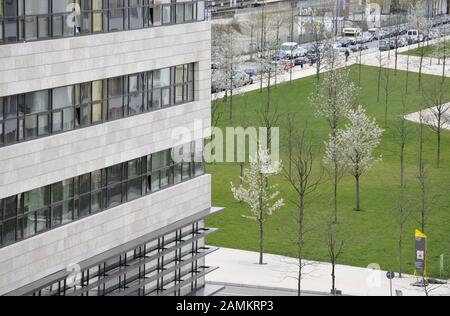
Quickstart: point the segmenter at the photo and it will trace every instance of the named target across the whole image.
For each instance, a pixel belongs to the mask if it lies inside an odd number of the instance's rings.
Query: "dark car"
[[[347,47],[351,45],[352,44],[352,40],[348,38],[343,37],[345,38],[341,38],[337,41],[341,44],[342,47]]]
[[[252,68],[247,68],[245,71],[245,72],[250,78],[254,77],[257,73],[256,69]]]
[[[306,55],[306,59],[307,58],[310,65],[312,65],[316,63],[318,58],[317,59],[317,54],[313,53],[310,53]]]
[[[300,57],[294,60],[294,65],[297,66],[302,66],[308,63],[309,61],[307,57]]]

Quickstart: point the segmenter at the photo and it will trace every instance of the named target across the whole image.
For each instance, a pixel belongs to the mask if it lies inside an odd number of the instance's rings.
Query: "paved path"
[[[258,287],[278,289],[296,290],[297,286],[295,260],[287,257],[267,254],[265,258],[266,265],[257,265],[258,253],[246,251],[223,248],[207,257],[206,262],[207,266],[220,266],[220,268],[206,277],[208,282],[230,283],[242,287]],[[337,278],[337,288],[343,291],[343,295],[367,296],[365,295],[390,296],[389,282],[386,277],[386,272],[363,268],[338,265],[336,274]],[[329,293],[331,286],[331,265],[327,263],[311,262],[305,268],[305,276],[302,281],[304,290],[312,292]],[[393,283],[393,292],[400,290],[404,296],[418,296],[425,295],[423,289],[410,286],[417,280],[413,277],[409,276],[401,279],[395,279]],[[431,295],[441,295],[450,296],[450,289],[448,284],[433,290]]]
[[[242,285],[223,283],[210,283],[208,284],[219,286],[224,286],[224,289],[215,294],[215,296],[251,296],[255,297],[262,296],[298,296],[297,291],[288,289],[273,288]],[[302,296],[331,296],[325,293],[313,292],[306,292],[306,291],[302,293]]]
[[[438,126],[438,119],[439,111],[441,114],[441,128],[448,130],[450,130],[450,103],[444,104],[440,109],[436,107],[425,109],[405,116],[406,119],[412,122],[420,123],[420,118],[422,115],[422,121],[424,124],[436,127]]]
[[[392,50],[387,52],[372,52],[372,53],[363,55],[362,62],[365,65],[379,67],[380,63],[380,55],[382,67],[395,69],[395,51]],[[398,49],[397,62],[397,69],[405,71],[408,70],[412,72],[419,72],[420,68],[420,57],[404,55],[402,54],[410,50],[415,49],[419,46],[416,44]],[[422,65],[422,73],[441,76],[443,71],[443,65],[437,58],[424,57]],[[450,77],[450,68],[447,62],[444,73],[446,77]],[[429,45],[436,44],[438,40],[429,41]],[[447,41],[450,40],[450,37],[447,37]]]

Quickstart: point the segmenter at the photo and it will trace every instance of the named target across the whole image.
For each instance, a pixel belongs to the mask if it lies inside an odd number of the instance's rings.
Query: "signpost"
[[[426,271],[426,258],[427,236],[422,232],[418,230],[416,230],[415,235],[415,275],[418,276],[426,276],[427,272]]]
[[[393,296],[393,280],[395,277],[395,273],[393,272],[388,272],[387,271],[386,276],[390,281],[390,296]]]

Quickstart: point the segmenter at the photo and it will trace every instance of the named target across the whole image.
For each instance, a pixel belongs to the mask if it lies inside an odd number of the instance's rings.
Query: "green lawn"
[[[435,51],[436,49],[436,44],[432,45],[430,45],[423,47],[423,51],[424,57],[434,57],[436,53]],[[422,48],[416,48],[411,50],[401,53],[404,55],[418,56],[418,57],[422,56]],[[446,54],[445,54],[447,57],[450,56],[450,43],[447,43],[446,46]]]
[[[386,129],[382,142],[376,153],[383,155],[383,160],[362,178],[362,212],[354,211],[355,201],[354,179],[348,175],[344,176],[339,188],[340,224],[349,241],[339,263],[357,266],[366,266],[371,263],[379,263],[383,269],[397,269],[397,248],[398,228],[396,216],[399,176],[399,148],[396,138],[396,120],[401,112],[401,90],[405,81],[405,72],[391,73],[391,90],[388,127],[384,127],[384,103],[376,101],[378,68],[363,67],[360,97],[359,102],[366,107],[369,114],[375,116],[379,124]],[[433,274],[439,273],[439,256],[444,253],[450,261],[450,132],[443,135],[442,163],[439,171],[435,166],[436,140],[432,131],[427,129],[425,146],[429,187],[430,208],[426,232],[429,237],[428,267]],[[219,227],[220,231],[210,236],[206,242],[212,245],[258,251],[258,228],[255,222],[242,218],[241,214],[249,214],[246,205],[234,201],[230,189],[230,182],[239,183],[239,164],[218,163],[207,166],[207,171],[213,175],[213,205],[226,207],[226,211],[209,219],[207,224],[212,227]],[[322,145],[328,134],[328,127],[324,120],[316,117],[308,100],[316,78],[310,77],[281,85],[272,90],[272,104],[278,104],[280,116],[281,143],[285,143],[287,113],[295,112],[300,123],[308,120],[318,154],[315,166],[321,165],[323,150]],[[279,189],[288,204],[268,220],[266,227],[266,249],[268,253],[295,256],[295,208],[291,202],[295,197],[291,188],[281,175],[272,180],[280,184]],[[405,272],[413,273],[414,245],[414,229],[419,228],[417,167],[418,155],[418,132],[416,124],[408,123],[409,133],[407,148],[406,170],[409,192],[407,197],[409,209],[414,212],[406,226],[404,252]],[[306,212],[308,226],[316,228],[308,235],[306,247],[307,259],[327,261],[323,222],[331,214],[332,206],[331,182],[324,182],[308,200]],[[219,126],[259,126],[258,110],[266,95],[256,91],[234,98],[234,121],[229,123],[226,104],[221,107],[224,113]],[[409,74],[410,86],[407,101],[407,112],[414,112],[422,106],[423,95],[417,90],[417,75]],[[424,76],[423,82],[431,83],[440,77]],[[447,83],[447,91],[446,100],[450,100],[450,87]],[[356,67],[352,69],[353,78],[358,78]],[[284,151],[281,157],[286,160]],[[446,265],[449,272],[450,265]]]

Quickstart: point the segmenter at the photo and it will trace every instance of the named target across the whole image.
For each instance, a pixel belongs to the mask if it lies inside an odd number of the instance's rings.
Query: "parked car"
[[[344,38],[340,38],[338,41],[341,45],[343,47],[347,47],[351,45],[352,44],[352,40],[348,38],[342,37]]]
[[[388,41],[384,41],[384,40],[379,42],[379,50],[382,51],[388,51],[390,50],[390,46]]]
[[[254,78],[252,77],[256,76],[257,72],[256,69],[252,68],[247,68],[245,71],[245,72],[249,77]]]
[[[315,53],[308,53],[310,54],[306,54],[308,55],[306,56],[310,65],[312,65],[316,63],[318,58],[317,59],[317,54]]]
[[[364,32],[362,35],[361,41],[362,43],[366,43],[370,42],[374,40],[374,37],[372,33],[368,32]]]
[[[287,58],[286,52],[281,50],[277,52],[276,56],[276,60],[282,60]]]
[[[301,66],[307,64],[309,62],[308,58],[303,56],[303,57],[296,58],[294,61],[294,65],[297,66]]]
[[[248,85],[253,84],[253,79],[247,74],[243,71],[236,71],[233,75],[233,79],[235,88],[237,88]]]

